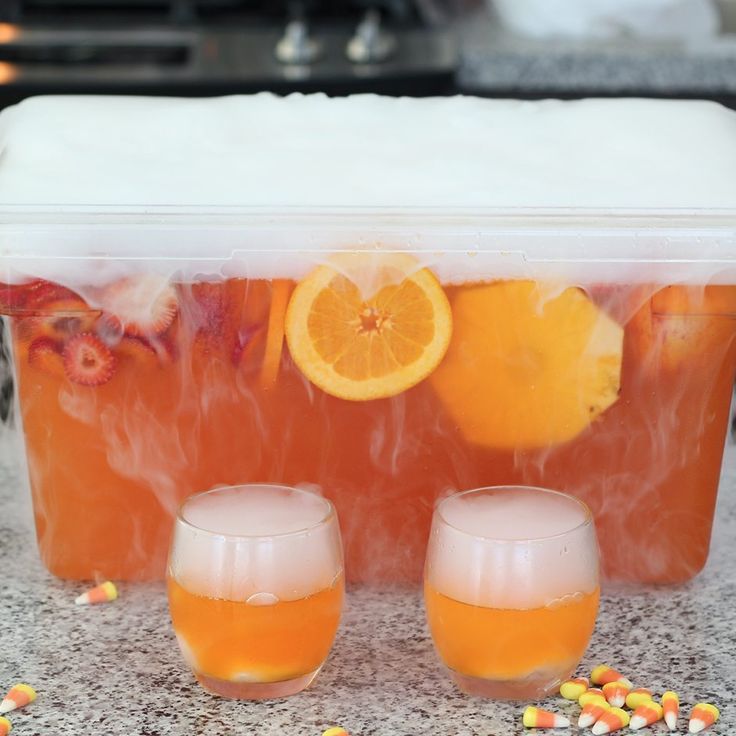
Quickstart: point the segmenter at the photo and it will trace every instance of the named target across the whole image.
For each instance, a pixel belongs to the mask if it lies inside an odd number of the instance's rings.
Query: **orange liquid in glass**
[[[602,553],[602,571],[608,578],[668,584],[689,579],[702,568],[707,556],[736,361],[734,342],[736,287],[715,287],[713,305],[684,315],[665,313],[652,298],[645,302],[655,329],[666,334],[669,347],[659,356],[641,352],[649,330],[628,314],[617,315],[625,329],[619,399],[573,440],[541,449],[501,449],[469,443],[428,379],[392,398],[352,402],[330,396],[308,382],[294,364],[284,342],[273,383],[262,381],[274,283],[236,279],[210,286],[228,315],[215,330],[202,329],[195,324],[191,286],[179,283],[180,312],[162,339],[164,360],[151,361],[116,353],[115,375],[101,387],[74,385],[63,375],[52,375],[28,363],[28,347],[39,331],[39,317],[14,317],[12,322],[20,401],[40,553],[50,571],[63,578],[151,579],[163,577],[174,510],[185,496],[217,485],[259,481],[318,484],[337,507],[342,526],[348,579],[366,582],[419,582],[433,503],[440,491],[500,484],[525,484],[555,488],[582,498],[594,512]],[[483,318],[464,338],[480,350],[489,338]],[[612,289],[591,290],[592,299],[605,308]],[[451,306],[468,286],[446,287]]]
[[[173,627],[188,649],[196,674],[222,681],[239,682],[276,682],[294,679],[313,672],[319,668],[327,658],[338,627],[344,592],[343,577],[330,587],[299,600],[280,601],[272,605],[253,605],[246,602],[215,599],[192,593],[171,577],[168,581],[168,594]]]
[[[571,601],[549,606],[525,610],[502,609],[478,606],[458,601],[444,595],[429,584],[425,582],[425,602],[430,630],[439,656],[450,669],[463,675],[481,679],[505,681],[522,680],[537,673],[547,673],[547,677],[557,675],[563,680],[572,672],[582,657],[592,633],[598,608],[599,591],[577,596]]]

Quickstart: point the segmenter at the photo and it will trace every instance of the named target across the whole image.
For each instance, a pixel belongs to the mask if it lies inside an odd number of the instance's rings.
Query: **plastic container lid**
[[[209,99],[113,97],[36,97],[1,112],[0,120],[0,248],[6,281],[33,274],[71,282],[90,275],[83,260],[95,259],[94,278],[99,281],[142,266],[189,276],[227,272],[224,261],[249,261],[234,271],[251,275],[298,277],[329,249],[385,248],[417,251],[447,281],[543,274],[566,279],[736,280],[736,113],[712,102],[632,99],[524,102],[469,98],[399,99],[365,95],[334,99],[321,95],[279,97],[263,94]],[[110,271],[104,259],[128,259]],[[470,264],[467,253],[485,256]]]

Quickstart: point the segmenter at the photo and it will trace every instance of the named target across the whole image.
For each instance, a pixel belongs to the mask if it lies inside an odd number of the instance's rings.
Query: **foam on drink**
[[[564,495],[519,487],[507,489],[490,489],[482,493],[460,494],[444,500],[435,515],[431,533],[435,538],[427,562],[428,581],[436,590],[457,601],[490,608],[527,609],[559,605],[595,591],[597,584],[597,546],[590,541],[594,533],[586,507]],[[595,554],[596,558],[591,565],[590,554]]]
[[[334,513],[328,501],[315,494],[287,487],[263,485],[234,487],[200,495],[186,502],[177,521],[177,541],[169,563],[172,576],[190,592],[208,597],[250,602],[254,605],[273,605],[283,600],[297,600],[329,587],[343,569],[328,521]]]

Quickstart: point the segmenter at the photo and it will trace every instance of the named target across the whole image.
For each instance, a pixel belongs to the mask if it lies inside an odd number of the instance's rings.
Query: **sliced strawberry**
[[[12,313],[21,310],[26,298],[26,284],[19,285],[3,283],[0,283],[0,311],[5,314]]]
[[[191,292],[194,303],[192,307],[191,322],[198,330],[209,335],[220,336],[226,321],[227,311],[225,291],[223,282],[202,282],[191,285]]]
[[[144,367],[152,367],[158,365],[159,362],[157,352],[149,342],[143,338],[124,336],[120,341],[116,347],[116,354],[120,357],[129,359]]]
[[[42,280],[38,280],[26,286],[26,298],[24,306],[27,310],[47,309],[52,303],[64,302],[68,303],[72,302],[79,305],[79,309],[86,309],[86,304],[77,293],[67,288],[54,283]]]
[[[86,303],[72,290],[54,283],[41,279],[37,279],[23,284],[0,284],[0,311],[7,313],[32,313],[44,309],[51,303],[70,300],[81,303],[82,308],[86,308]]]
[[[166,337],[155,337],[150,339],[134,336],[124,335],[115,348],[117,355],[125,358],[129,358],[147,366],[160,365],[168,365],[174,362],[177,357],[177,353],[174,343]]]
[[[121,324],[117,318],[103,312],[96,323],[94,332],[102,341],[105,345],[111,348],[115,348],[120,342],[124,335],[123,329]]]
[[[175,289],[162,277],[152,274],[148,274],[122,279],[104,289],[99,298],[109,320],[118,320],[126,334],[144,337],[164,333],[173,322],[178,312],[178,301]]]
[[[61,353],[61,345],[55,341],[48,337],[39,337],[32,342],[29,348],[28,355],[28,361],[30,365],[45,372],[46,373],[60,377],[64,375],[64,360]]]
[[[196,349],[206,355],[215,355],[229,352],[236,346],[239,323],[239,318],[228,294],[228,281],[194,283],[188,289],[186,308],[186,322],[193,330]]]
[[[262,342],[268,317],[269,295],[267,282],[249,281],[242,279],[229,279],[224,281],[193,283],[182,292],[183,306],[183,321],[194,328],[194,342],[196,350],[209,357],[219,356],[228,360],[236,367],[244,363],[257,344]]]
[[[63,353],[64,368],[68,378],[73,382],[88,386],[98,386],[108,382],[112,377],[115,371],[116,361],[112,351],[96,336],[89,333],[81,333],[72,337],[65,346]]]
[[[53,338],[64,339],[73,334],[92,331],[101,313],[97,310],[90,310],[84,301],[78,298],[66,299],[52,301],[43,308],[43,314],[38,317],[39,328],[42,333]]]

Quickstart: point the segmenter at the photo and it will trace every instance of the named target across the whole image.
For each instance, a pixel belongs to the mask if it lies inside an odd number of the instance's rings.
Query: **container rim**
[[[276,540],[305,535],[329,524],[337,520],[336,510],[332,502],[325,497],[304,489],[284,484],[254,482],[221,486],[190,495],[179,505],[176,515],[176,523],[181,523],[184,527],[201,534],[216,538],[228,540]],[[285,490],[318,499],[324,503],[326,507],[324,515],[317,521],[304,527],[289,532],[266,534],[232,534],[213,530],[194,523],[185,517],[186,508],[188,504],[203,497],[229,491],[246,490],[255,488],[273,490]]]
[[[522,545],[546,542],[568,536],[588,527],[594,526],[594,519],[591,511],[587,504],[577,497],[564,492],[539,486],[521,485],[512,485],[483,486],[451,494],[442,499],[436,504],[434,513],[444,525],[467,537],[488,543],[506,545]],[[564,531],[544,536],[519,539],[504,539],[471,533],[449,522],[442,512],[442,506],[450,500],[487,491],[512,492],[526,490],[545,495],[553,495],[575,504],[583,511],[583,519],[578,524]]]
[[[415,221],[417,216],[437,223],[446,222],[453,224],[486,220],[540,222],[549,221],[557,223],[568,221],[572,224],[589,223],[630,223],[634,225],[655,221],[688,220],[701,227],[706,219],[736,226],[736,208],[659,208],[513,207],[499,208],[415,206],[304,206],[286,205],[252,206],[205,204],[172,205],[166,204],[84,204],[27,203],[23,204],[0,204],[0,219],[10,219],[31,217],[52,218],[57,222],[73,222],[79,219],[118,217],[141,218],[145,220],[216,219],[230,220],[240,218],[284,221],[292,218],[300,220],[356,220],[367,219],[388,222]]]

